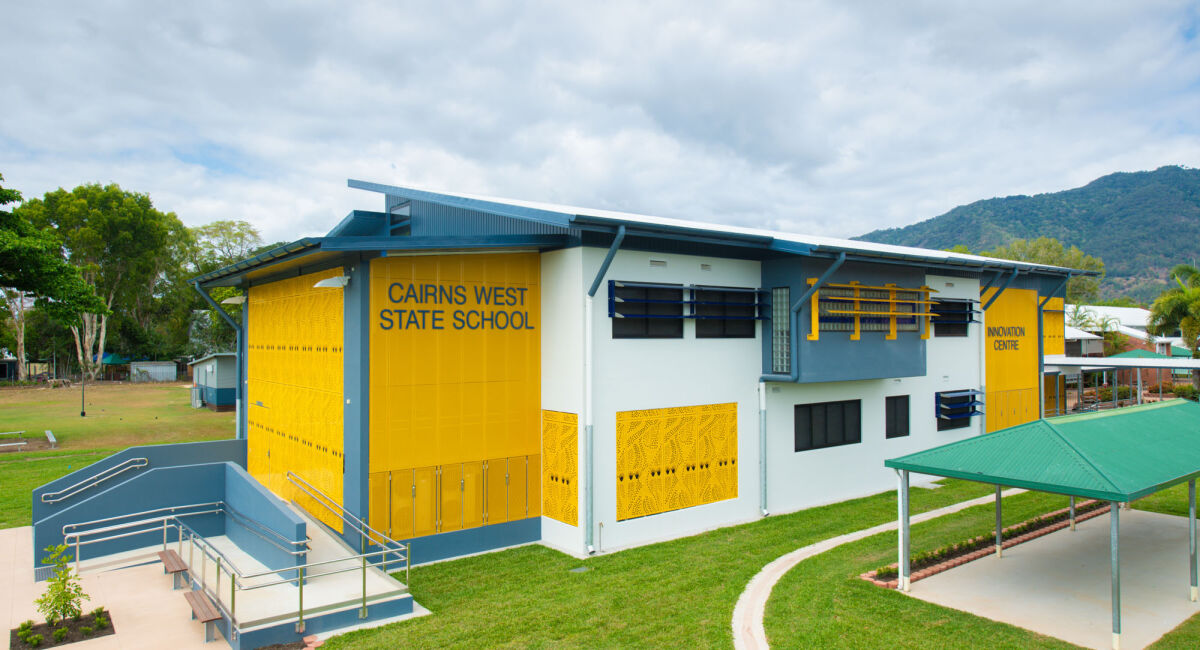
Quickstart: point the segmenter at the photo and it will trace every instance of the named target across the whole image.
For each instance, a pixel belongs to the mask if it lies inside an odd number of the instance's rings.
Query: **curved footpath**
[[[737,601],[732,620],[734,642],[736,650],[764,650],[769,647],[765,634],[764,622],[765,606],[775,585],[785,573],[804,560],[850,542],[856,541],[879,533],[897,529],[898,521],[891,522],[827,539],[801,548],[779,557],[764,567],[749,583]],[[951,514],[973,506],[994,503],[995,495],[988,495],[910,517],[910,525]],[[1003,497],[1019,494],[1026,490],[1013,488],[1002,492]]]

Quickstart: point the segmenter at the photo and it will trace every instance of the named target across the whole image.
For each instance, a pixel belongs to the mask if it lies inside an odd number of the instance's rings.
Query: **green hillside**
[[[1016,239],[1030,239],[1043,236],[1056,238],[1104,261],[1108,273],[1101,290],[1103,298],[1126,296],[1142,302],[1151,301],[1165,286],[1167,271],[1177,263],[1200,261],[1200,170],[1168,165],[1151,172],[1115,173],[1100,178],[1082,187],[1055,193],[989,199],[954,208],[945,214],[910,226],[874,231],[855,239],[875,242],[942,249],[964,244],[972,251],[988,250]]]

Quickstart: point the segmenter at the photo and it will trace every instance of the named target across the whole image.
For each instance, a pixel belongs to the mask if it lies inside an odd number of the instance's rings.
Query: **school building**
[[[236,440],[134,448],[41,488],[34,493],[35,548],[73,539],[90,556],[156,543],[192,548],[213,534],[212,555],[249,556],[270,570],[312,566],[317,527],[341,538],[364,573],[359,618],[368,618],[367,562],[426,562],[535,541],[581,557],[891,489],[896,479],[883,460],[1037,419],[1043,406],[1042,355],[1064,353],[1063,294],[1070,269],[938,251],[351,181],[349,186],[375,194],[380,211],[354,210],[324,237],[306,237],[193,280],[205,299],[214,287],[243,288],[235,372]],[[293,632],[254,627],[300,614],[300,628],[323,624],[295,608],[253,620],[245,610],[253,572],[216,562],[233,594],[188,578],[216,601],[230,644],[289,640]],[[387,600],[407,589],[379,584],[380,616],[411,611],[411,604]],[[125,532],[125,520],[151,521],[149,531]],[[350,615],[330,604],[328,630]],[[181,524],[179,507],[207,508]],[[206,570],[194,553],[188,571]]]

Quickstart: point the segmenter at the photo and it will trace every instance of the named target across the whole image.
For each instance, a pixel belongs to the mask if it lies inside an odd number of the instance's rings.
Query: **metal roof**
[[[447,193],[412,187],[395,186],[350,179],[349,187],[382,193],[387,195],[454,205],[562,226],[606,225],[613,227],[623,225],[664,232],[677,232],[731,238],[746,238],[762,240],[775,245],[779,250],[804,251],[818,250],[833,253],[844,252],[884,258],[914,260],[978,267],[1035,270],[1056,274],[1097,275],[1095,272],[935,250],[742,227],[708,222],[683,220],[599,209],[459,193]]]
[[[1200,404],[1180,399],[1125,408],[1039,420],[886,461],[885,466],[927,474],[1125,503],[1200,475]]]
[[[1134,349],[1111,355],[1107,358],[1154,358],[1158,359],[1169,358],[1168,356],[1151,351],[1142,349]]]
[[[189,366],[200,363],[212,358],[221,357],[236,357],[236,352],[218,352],[216,353],[211,353],[188,363]]]
[[[1169,357],[1158,355],[1151,357],[1119,356],[1097,357],[1072,357],[1064,355],[1045,355],[1044,364],[1048,366],[1069,367],[1122,368],[1139,368],[1188,369],[1200,369],[1200,359],[1177,357]]]
[[[1066,340],[1099,340],[1103,337],[1067,325],[1064,328],[1064,335]]]

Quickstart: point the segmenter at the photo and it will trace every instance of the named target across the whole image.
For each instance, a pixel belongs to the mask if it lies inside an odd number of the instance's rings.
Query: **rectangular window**
[[[610,282],[610,307],[612,318],[612,338],[683,338],[683,289],[660,285],[648,286],[628,285],[616,282]]]
[[[697,288],[692,289],[696,322],[696,338],[754,338],[756,331],[758,292],[754,290],[725,290],[717,288]]]
[[[810,404],[795,405],[795,452],[859,443],[861,439],[861,400],[855,400]]]
[[[981,409],[984,405],[979,399],[982,395],[981,391],[971,390],[955,390],[936,393],[935,398],[937,425],[937,431],[951,430],[968,427],[972,417],[984,415]]]
[[[772,372],[777,373],[791,373],[791,367],[790,344],[791,344],[790,291],[789,287],[772,288],[771,297],[772,352]]]
[[[910,432],[909,427],[909,395],[885,397],[885,437],[889,439],[908,436]]]
[[[935,314],[933,318],[934,330],[934,337],[968,337],[968,324],[974,321],[974,302],[970,300],[934,299],[931,311]]]

